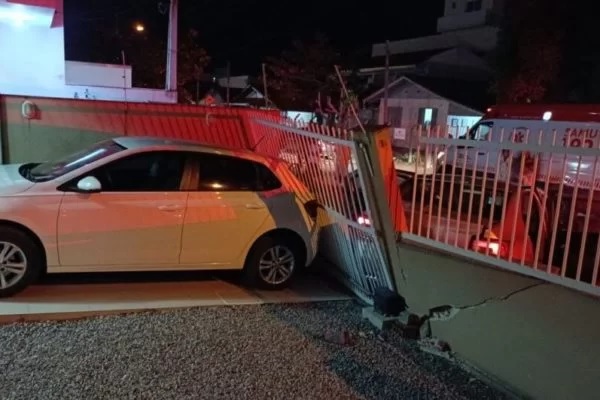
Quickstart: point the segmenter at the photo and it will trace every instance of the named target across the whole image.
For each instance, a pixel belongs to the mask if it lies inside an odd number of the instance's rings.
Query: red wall
[[[110,102],[102,101],[39,98],[26,98],[15,96],[0,97],[0,106],[4,112],[0,117],[7,123],[13,125],[25,124],[32,128],[39,127],[65,128],[83,131],[121,135],[144,136],[158,136],[191,140],[209,144],[232,148],[254,148],[269,131],[254,129],[253,118],[278,120],[280,113],[275,110],[265,111],[251,108],[233,107],[211,107],[190,105]],[[22,116],[21,106],[25,99],[35,103],[38,115],[29,120]]]

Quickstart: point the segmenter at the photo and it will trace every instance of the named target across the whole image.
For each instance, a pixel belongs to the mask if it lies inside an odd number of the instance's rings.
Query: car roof
[[[190,140],[176,139],[160,137],[147,137],[139,136],[135,137],[129,136],[122,136],[111,139],[116,143],[128,149],[134,150],[148,148],[162,148],[170,150],[174,150],[207,153],[212,154],[227,155],[257,161],[265,161],[271,159],[271,157],[258,154],[245,149],[230,149],[222,147],[204,144]]]

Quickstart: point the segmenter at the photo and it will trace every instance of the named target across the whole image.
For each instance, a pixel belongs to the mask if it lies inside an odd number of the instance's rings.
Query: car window
[[[199,176],[198,191],[261,191],[272,190],[281,187],[281,183],[273,173],[266,166],[252,161],[229,156],[225,156],[212,154],[198,154]]]
[[[107,140],[95,144],[92,146],[74,153],[55,161],[43,163],[33,167],[26,173],[26,177],[38,182],[52,180],[64,175],[70,172],[106,157],[110,156],[125,149],[112,140]]]
[[[181,181],[183,174],[185,162],[185,154],[178,152],[161,152],[148,152],[132,155],[112,162],[90,173],[101,182],[103,191],[116,192],[137,192],[176,191],[180,190]]]
[[[486,141],[489,140],[489,136],[492,131],[493,127],[493,122],[483,122],[477,124],[470,130],[469,135],[469,139],[474,140]]]
[[[268,167],[264,165],[256,163],[257,173],[258,171],[258,175],[259,191],[267,191],[274,190],[278,189],[282,187],[282,183]]]

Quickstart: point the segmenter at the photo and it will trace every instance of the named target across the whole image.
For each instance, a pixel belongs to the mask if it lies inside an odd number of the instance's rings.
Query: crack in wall
[[[546,282],[538,282],[512,291],[501,297],[492,297],[485,299],[479,303],[463,306],[444,305],[432,308],[429,311],[429,315],[425,317],[430,321],[447,321],[455,317],[459,312],[484,306],[487,304],[497,302],[502,302],[507,300],[514,296],[537,287],[549,284]]]

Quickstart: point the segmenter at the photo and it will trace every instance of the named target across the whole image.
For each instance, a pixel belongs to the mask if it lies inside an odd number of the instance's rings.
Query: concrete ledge
[[[404,295],[413,312],[423,316],[435,307],[445,306],[454,311],[445,318],[431,319],[432,335],[449,343],[453,351],[469,364],[497,378],[498,382],[505,382],[527,396],[548,400],[579,399],[598,399],[598,379],[600,368],[600,299],[531,278],[477,265],[433,252],[402,245],[399,249],[406,281],[403,285]]]
[[[33,286],[24,292],[12,298],[0,300],[0,324],[30,321],[81,319],[86,317],[161,310],[214,306],[252,305],[279,303],[292,303],[349,300],[351,297],[316,278],[309,277],[298,282],[291,288],[280,291],[258,291],[246,289],[222,280],[209,280],[193,282],[161,282],[47,285]]]

